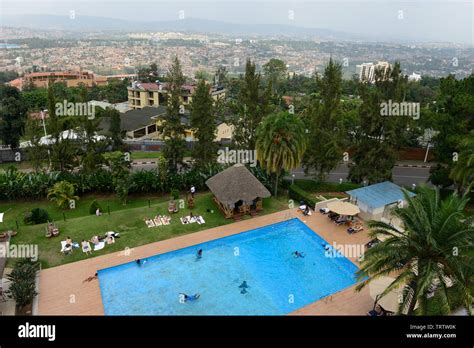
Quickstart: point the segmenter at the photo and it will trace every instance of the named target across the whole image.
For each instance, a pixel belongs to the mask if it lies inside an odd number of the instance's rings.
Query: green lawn
[[[26,161],[22,161],[24,162],[14,162],[0,163],[0,171],[6,170],[10,167],[12,166],[18,169],[18,170],[25,169],[30,169],[31,167],[30,163]]]
[[[156,151],[131,151],[131,158],[132,160],[145,159],[157,159],[161,157],[162,156],[162,152]]]
[[[112,198],[98,199],[103,206],[110,206],[111,214],[106,213],[102,216],[88,215],[88,207],[93,197],[83,198],[77,205],[77,209],[73,211],[66,211],[67,221],[62,221],[62,211],[54,207],[49,201],[0,204],[0,211],[4,211],[9,208],[13,208],[6,213],[2,229],[14,226],[17,219],[20,224],[19,234],[12,239],[13,244],[38,244],[39,256],[43,268],[51,267],[88,258],[122,250],[206,229],[234,222],[224,218],[213,201],[211,193],[204,193],[196,197],[196,207],[192,210],[194,215],[202,215],[207,223],[200,225],[196,223],[186,225],[182,225],[178,218],[189,214],[189,209],[183,209],[178,213],[172,215],[171,225],[152,228],[147,228],[144,221],[144,217],[152,217],[158,214],[167,214],[167,197],[151,199],[151,206],[148,208],[148,198],[135,198],[125,207]],[[65,256],[60,253],[60,241],[69,236],[76,242],[86,239],[90,239],[95,235],[103,235],[108,231],[120,232],[121,238],[117,239],[115,244],[109,245],[90,256],[85,255],[81,250],[77,249],[70,255]],[[23,224],[22,220],[23,214],[35,207],[44,207],[54,218],[61,232],[61,236],[49,239],[45,237],[45,224],[29,226]],[[264,213],[266,214],[282,210],[287,208],[287,198],[283,197],[264,199]],[[213,213],[207,212],[208,208],[215,211]],[[9,266],[13,261],[9,259]]]
[[[160,151],[131,151],[131,159],[133,160],[146,159],[157,159],[162,157],[162,152]],[[184,154],[186,158],[191,156],[191,151],[187,150],[186,150]]]

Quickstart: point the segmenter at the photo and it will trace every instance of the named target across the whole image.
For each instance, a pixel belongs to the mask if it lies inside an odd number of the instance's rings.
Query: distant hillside
[[[191,18],[181,20],[167,21],[143,22],[131,21],[119,19],[89,16],[78,16],[74,19],[70,19],[69,16],[47,15],[23,15],[19,16],[4,16],[2,26],[34,28],[46,30],[59,30],[83,32],[90,31],[168,31],[191,32],[208,33],[249,36],[253,35],[268,36],[280,36],[304,38],[317,38],[323,40],[366,40],[369,38],[358,35],[318,28],[309,28],[278,24],[256,24],[248,25],[223,22],[219,21]]]

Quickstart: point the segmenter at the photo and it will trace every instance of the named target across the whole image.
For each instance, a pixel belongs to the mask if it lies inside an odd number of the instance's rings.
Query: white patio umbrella
[[[382,297],[380,296],[386,289],[395,279],[390,277],[381,277],[376,279],[369,283],[369,292],[370,296],[374,299],[376,303],[380,305],[384,310],[392,312],[397,312],[403,296],[404,286],[401,286],[392,290]],[[408,296],[413,296],[413,292],[411,289]],[[418,304],[414,307],[417,308]]]
[[[335,202],[330,202],[327,204],[327,208],[331,211],[338,214],[343,215],[351,216],[356,215],[361,212],[357,205],[348,202],[338,201],[333,201]]]

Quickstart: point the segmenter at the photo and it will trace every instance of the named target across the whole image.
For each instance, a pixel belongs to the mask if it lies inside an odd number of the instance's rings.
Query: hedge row
[[[362,185],[348,182],[344,182],[340,184],[339,183],[319,182],[313,180],[307,179],[296,179],[294,184],[305,191],[312,192],[343,192],[355,189],[362,187]]]
[[[289,197],[294,200],[298,203],[302,201],[314,208],[315,204],[320,201],[317,198],[310,194],[306,192],[298,186],[295,184],[289,186],[288,193],[289,191]]]

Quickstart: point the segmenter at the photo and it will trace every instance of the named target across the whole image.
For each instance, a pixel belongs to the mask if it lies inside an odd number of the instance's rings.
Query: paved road
[[[393,182],[400,185],[409,186],[413,184],[419,185],[426,182],[429,176],[429,168],[407,167],[395,167],[392,172],[392,178]],[[328,175],[327,181],[334,182],[339,182],[340,179],[347,180],[348,170],[349,172],[347,165],[341,164],[334,170]],[[298,169],[293,172],[295,174],[295,178],[305,178],[303,169]]]
[[[409,186],[413,184],[419,185],[426,182],[429,176],[429,168],[407,167],[394,167],[392,174],[392,178],[395,183],[400,185]],[[327,180],[331,182],[339,182],[341,177],[344,181],[347,179],[348,171],[347,165],[341,164],[329,174]],[[151,170],[156,168],[156,164],[137,164],[132,167],[132,171],[143,170]],[[295,174],[295,178],[306,178],[303,169],[296,169],[293,173]]]

